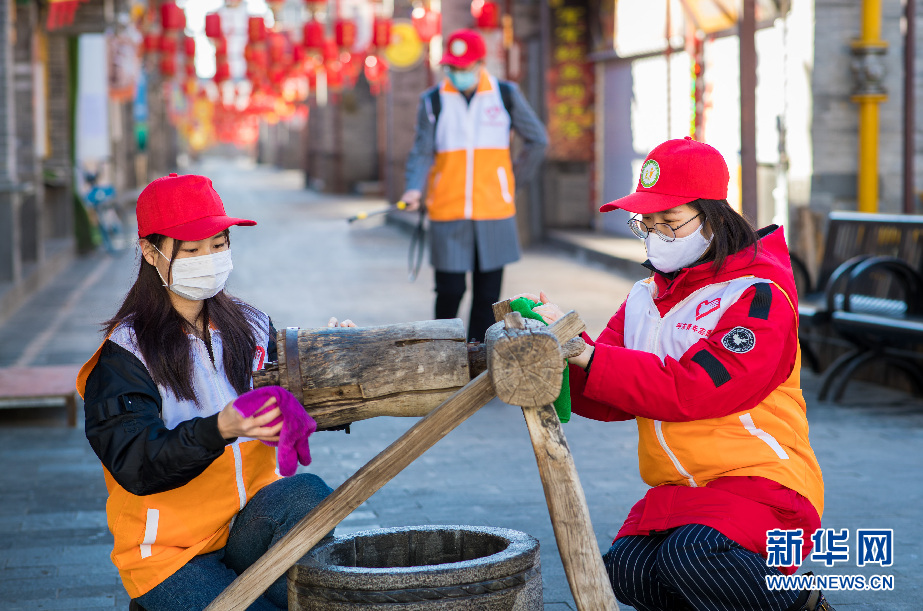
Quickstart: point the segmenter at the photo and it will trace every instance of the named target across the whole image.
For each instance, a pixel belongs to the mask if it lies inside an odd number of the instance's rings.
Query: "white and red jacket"
[[[589,376],[579,367],[570,367],[573,410],[580,415],[603,421],[635,419],[639,430],[639,465],[642,479],[653,488],[632,510],[618,536],[650,533],[693,523],[709,525],[756,553],[766,554],[766,531],[775,528],[805,528],[805,556],[811,549],[809,536],[819,526],[823,508],[823,480],[809,440],[805,404],[800,387],[800,354],[798,345],[797,296],[788,252],[781,229],[771,227],[761,231],[760,248],[750,247],[728,258],[716,276],[708,262],[666,276],[658,273],[635,284],[626,300],[596,341]]]
[[[435,153],[427,190],[427,210],[432,221],[507,219],[515,215],[515,181],[510,153],[511,118],[504,105],[497,79],[482,69],[477,89],[469,103],[446,78],[439,88],[441,109],[435,130]]]

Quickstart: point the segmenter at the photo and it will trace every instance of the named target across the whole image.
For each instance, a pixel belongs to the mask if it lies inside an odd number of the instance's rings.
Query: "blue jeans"
[[[761,556],[744,548],[715,529],[700,524],[691,524],[671,530],[667,533],[647,536],[627,536],[616,540],[603,559],[615,594],[620,603],[632,606],[639,611],[688,611],[704,609],[711,611],[735,611],[743,609],[773,611],[786,611],[802,596],[799,591],[771,591],[766,588],[764,576],[779,573],[776,568],[768,566]]]
[[[259,558],[333,490],[317,475],[304,473],[276,481],[260,490],[237,515],[225,547],[215,552],[197,556],[157,586],[136,600],[147,611],[191,611],[204,609],[247,568]],[[287,608],[287,583],[285,575],[278,579],[248,609],[259,611],[276,611]],[[332,531],[325,536],[332,536]]]

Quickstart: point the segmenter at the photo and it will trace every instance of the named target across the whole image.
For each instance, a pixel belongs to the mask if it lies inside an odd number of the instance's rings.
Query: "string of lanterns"
[[[220,12],[205,15],[205,34],[215,51],[215,73],[211,80],[221,89],[234,95],[220,96],[209,115],[218,141],[242,143],[256,139],[260,120],[271,122],[296,118],[307,119],[309,100],[321,91],[334,99],[345,90],[354,87],[361,76],[365,78],[373,95],[378,95],[388,88],[389,67],[384,51],[392,42],[392,17],[381,3],[372,1],[371,35],[363,48],[357,48],[357,22],[340,14],[338,0],[304,0],[306,18],[298,28],[277,19],[271,29],[262,15],[249,15],[246,21],[246,43],[242,53],[247,67],[243,79],[232,77],[228,35],[243,33],[227,31]],[[143,35],[141,49],[148,70],[155,70],[165,83],[180,83],[189,109],[201,107],[209,98],[197,74],[195,64],[196,40],[185,34],[186,13],[172,0],[159,3],[159,15],[149,10],[141,21]],[[421,42],[427,44],[441,32],[441,14],[420,1],[412,7],[411,22]],[[500,28],[500,11],[498,3],[488,0],[472,0],[470,11],[480,29]],[[270,9],[277,18],[283,13],[283,2],[269,1]],[[227,7],[239,5],[239,0],[224,0]]]

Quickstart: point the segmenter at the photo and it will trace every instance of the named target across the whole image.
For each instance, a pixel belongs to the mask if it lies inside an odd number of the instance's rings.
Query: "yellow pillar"
[[[854,62],[859,68],[856,72],[857,80],[855,92],[851,99],[859,105],[858,138],[858,167],[857,202],[859,211],[873,213],[878,211],[878,168],[879,104],[887,100],[887,95],[882,85],[884,71],[881,59],[887,49],[887,43],[881,40],[881,0],[862,0],[862,17],[861,38],[853,42],[852,51],[855,57]]]

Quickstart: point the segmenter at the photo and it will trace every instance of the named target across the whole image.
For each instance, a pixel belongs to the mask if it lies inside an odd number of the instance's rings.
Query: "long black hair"
[[[720,270],[728,257],[752,245],[756,245],[754,252],[754,258],[759,247],[759,235],[747,219],[731,207],[726,200],[698,199],[688,204],[704,215],[712,234],[711,242],[708,248],[699,261],[703,262],[712,261],[712,269],[716,273]]]
[[[184,319],[174,308],[155,266],[148,263],[142,255],[137,279],[129,291],[115,316],[102,324],[107,335],[124,322],[133,327],[138,346],[154,382],[171,390],[176,397],[183,400],[194,400],[192,346],[188,333],[195,332],[195,326]],[[223,291],[204,301],[202,313],[204,333],[210,356],[209,324],[220,332],[223,346],[223,363],[228,379],[239,395],[250,390],[252,362],[257,348],[254,327],[258,318],[257,310],[248,304],[233,298]],[[169,279],[173,263],[183,243],[180,239],[174,241],[167,275]],[[159,250],[167,238],[163,235],[153,234],[144,237]],[[224,230],[224,236],[230,246],[229,231]]]

